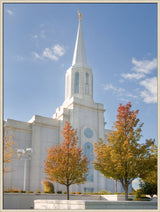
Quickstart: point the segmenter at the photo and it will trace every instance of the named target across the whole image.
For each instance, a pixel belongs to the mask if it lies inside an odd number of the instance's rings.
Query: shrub
[[[67,194],[66,190],[65,192],[64,190],[64,194]]]
[[[41,193],[40,190],[37,189],[36,193],[38,194]]]
[[[57,191],[57,194],[62,194],[62,191]]]
[[[20,190],[20,193],[26,193],[26,191],[22,190]]]
[[[6,193],[19,193],[20,191],[18,189],[14,188],[10,188],[10,189],[3,191]]]
[[[35,193],[33,191],[29,191],[26,193]]]
[[[145,196],[141,196],[141,201],[150,201],[151,199],[150,198]]]
[[[81,194],[81,192],[77,192],[76,194]]]
[[[112,192],[103,190],[98,192],[100,195],[104,195],[111,194],[111,193]]]
[[[54,193],[54,187],[53,183],[52,183],[49,181],[44,180],[40,183],[42,183],[44,191],[44,193]]]
[[[21,192],[17,189],[13,190],[10,190],[9,193],[17,193]]]
[[[90,193],[86,192],[83,192],[84,195],[88,195]]]
[[[140,189],[138,189],[135,194],[134,200],[138,200],[137,201],[141,200],[141,197],[142,193]]]
[[[119,192],[115,192],[115,194],[119,195],[120,193]]]
[[[92,193],[95,195],[96,195],[100,194],[97,192]]]
[[[135,196],[136,191],[133,187],[132,190],[132,192]]]
[[[137,201],[150,201],[150,198],[146,197],[145,193],[144,195],[141,189],[138,189],[135,194],[134,200]]]
[[[71,192],[71,194],[75,194],[75,192]]]

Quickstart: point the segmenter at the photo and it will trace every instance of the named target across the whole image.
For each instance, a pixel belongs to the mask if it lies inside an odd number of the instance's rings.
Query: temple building
[[[20,153],[24,153],[22,159],[15,158],[12,163],[9,164],[9,167],[12,172],[6,173],[4,179],[4,190],[12,187],[28,191],[34,191],[38,190],[42,191],[42,186],[41,181],[45,179],[44,166],[44,161],[47,155],[46,149],[52,146],[63,142],[63,137],[61,133],[64,127],[65,121],[70,122],[73,128],[77,129],[79,140],[79,146],[84,148],[84,154],[88,157],[93,154],[93,144],[99,140],[99,138],[106,139],[107,129],[105,129],[105,125],[104,114],[105,110],[103,104],[94,102],[93,95],[93,78],[92,69],[88,66],[87,61],[83,36],[82,29],[81,17],[80,15],[77,35],[73,57],[72,66],[66,71],[65,82],[65,99],[62,105],[58,108],[51,118],[43,117],[35,114],[28,122],[24,122],[10,119],[4,120],[4,130],[5,134],[10,133],[14,134],[14,140],[16,143],[16,148],[18,148]],[[114,180],[105,178],[99,171],[95,170],[92,163],[94,159],[92,156],[90,159],[89,171],[87,181],[83,184],[70,186],[70,191],[77,192],[97,192],[103,190],[109,191],[115,193],[115,184]],[[55,192],[59,190],[64,191],[66,190],[65,186],[54,183]],[[117,192],[123,192],[123,188],[119,182],[117,184]],[[33,152],[30,153],[30,159],[27,153],[25,157],[25,152],[30,151],[32,147]],[[131,192],[131,186],[128,192]]]

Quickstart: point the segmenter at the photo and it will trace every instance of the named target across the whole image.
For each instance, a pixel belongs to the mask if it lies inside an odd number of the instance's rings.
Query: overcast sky
[[[4,120],[8,118],[23,121],[29,121],[35,114],[47,117],[52,117],[58,107],[62,105],[65,95],[65,75],[67,68],[71,67],[78,25],[77,7],[82,14],[82,25],[86,52],[88,65],[92,68],[93,73],[94,93],[94,101],[98,103],[103,103],[106,110],[105,114],[106,128],[110,129],[113,123],[116,119],[117,109],[120,103],[125,104],[130,101],[134,109],[139,109],[139,115],[140,121],[144,123],[141,142],[145,142],[145,139],[154,138],[157,140],[157,8],[156,4],[36,4],[4,4]]]

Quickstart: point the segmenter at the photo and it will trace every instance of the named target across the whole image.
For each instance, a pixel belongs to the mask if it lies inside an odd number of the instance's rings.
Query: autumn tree
[[[45,161],[45,167],[44,169],[48,179],[54,182],[59,183],[66,186],[67,194],[67,200],[69,200],[69,186],[73,184],[77,184],[84,183],[86,180],[88,170],[88,166],[89,162],[83,153],[82,149],[78,148],[78,143],[77,130],[74,130],[68,122],[65,122],[65,125],[62,132],[64,139],[63,143],[60,144],[49,148],[47,157]]]
[[[4,173],[9,172],[8,167],[7,169],[7,164],[11,163],[13,161],[15,154],[15,149],[14,151],[15,143],[13,140],[13,134],[11,134],[11,130],[10,127],[8,131],[6,131],[6,135],[3,138],[3,169]]]
[[[140,176],[146,168],[145,169],[146,158],[149,154],[148,149],[152,142],[147,142],[147,140],[145,144],[138,144],[139,139],[140,141],[142,128],[143,125],[137,117],[138,111],[139,110],[131,111],[131,103],[129,102],[125,105],[120,104],[118,109],[117,120],[114,124],[111,131],[107,134],[107,142],[104,142],[101,138],[98,143],[95,143],[95,150],[96,159],[94,163],[95,169],[100,171],[105,176],[121,182],[122,185],[125,192],[125,200],[129,199],[128,198],[128,187],[134,179]]]

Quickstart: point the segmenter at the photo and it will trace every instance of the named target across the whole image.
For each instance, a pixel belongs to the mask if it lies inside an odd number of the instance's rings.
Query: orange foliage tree
[[[15,152],[14,148],[15,144],[15,142],[13,140],[13,135],[10,134],[10,128],[8,134],[6,131],[6,135],[3,138],[3,169],[4,173],[9,172],[8,167],[7,169],[7,164],[11,163],[13,161]]]
[[[149,148],[154,142],[148,142],[147,140],[145,144],[138,144],[139,139],[140,141],[142,128],[143,125],[137,117],[138,111],[139,110],[131,111],[131,103],[129,102],[125,105],[120,105],[118,109],[117,120],[114,124],[111,131],[107,134],[107,142],[104,142],[101,138],[98,143],[95,144],[95,149],[96,159],[94,163],[95,169],[99,170],[102,173],[107,177],[110,177],[121,182],[122,185],[125,192],[125,199],[128,200],[128,187],[134,179],[141,176],[143,172],[145,173],[147,168],[146,165],[146,161],[148,161],[149,155]]]
[[[88,166],[89,162],[85,156],[82,150],[78,146],[78,138],[76,135],[78,130],[74,130],[68,122],[65,122],[65,125],[62,132],[64,139],[63,143],[60,144],[49,148],[47,157],[45,161],[45,167],[44,169],[48,179],[54,182],[59,183],[66,186],[67,192],[67,200],[69,200],[69,186],[73,184],[77,184],[84,183],[86,180],[88,170]]]

